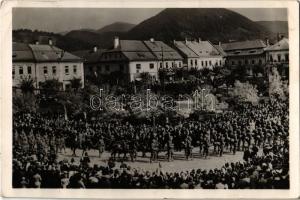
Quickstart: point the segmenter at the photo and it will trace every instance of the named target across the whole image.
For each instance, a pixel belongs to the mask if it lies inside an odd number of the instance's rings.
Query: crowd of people
[[[13,120],[13,187],[48,188],[201,188],[205,189],[220,188],[226,189],[243,188],[289,188],[289,177],[288,102],[269,102],[255,106],[246,105],[234,111],[227,111],[221,114],[212,116],[205,120],[185,120],[175,124],[170,123],[145,124],[131,123],[119,120],[109,121],[86,119],[76,119],[62,120],[59,116],[43,115],[32,113],[15,113]],[[158,152],[166,151],[166,159],[171,162],[174,158],[174,152],[184,152],[186,159],[192,159],[196,149],[203,159],[212,154],[222,156],[224,151],[234,154],[238,151],[244,151],[244,160],[237,163],[226,163],[221,169],[207,170],[197,169],[172,173],[166,172],[160,167],[154,172],[146,171],[142,169],[132,168],[123,162],[118,168],[116,162],[124,160],[129,155],[134,162],[138,153],[145,157],[150,152],[150,162],[158,162]],[[88,154],[89,149],[98,149],[100,158],[104,151],[111,152],[111,158],[105,166],[93,165]],[[57,153],[66,154],[66,148],[72,148],[72,156],[81,156],[80,163],[75,162],[75,160],[58,160]],[[78,155],[77,149],[83,149],[82,154]],[[124,159],[117,159],[122,153]]]

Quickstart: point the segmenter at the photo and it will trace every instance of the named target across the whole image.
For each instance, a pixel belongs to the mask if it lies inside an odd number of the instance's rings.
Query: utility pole
[[[164,61],[164,55],[163,48],[161,45],[162,58],[161,56],[162,66],[163,80],[163,91],[165,95],[165,76]]]

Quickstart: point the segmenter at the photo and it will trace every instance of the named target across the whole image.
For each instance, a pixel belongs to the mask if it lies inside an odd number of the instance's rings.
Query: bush
[[[247,102],[253,104],[257,104],[259,100],[258,94],[258,90],[254,86],[247,82],[245,83],[239,82],[241,81],[237,81],[234,83],[234,87],[233,89],[230,93],[230,95],[233,99],[239,103],[242,103]]]

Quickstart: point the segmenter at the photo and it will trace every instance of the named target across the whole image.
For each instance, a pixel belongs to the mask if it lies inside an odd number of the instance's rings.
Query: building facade
[[[102,54],[104,51],[104,49],[99,49],[98,46],[94,46],[93,49],[88,50],[84,50],[71,52],[73,54],[83,59],[84,73],[85,80],[87,81],[91,79],[96,78],[98,77],[101,70],[101,58]]]
[[[266,63],[266,57],[264,49],[265,49],[267,45],[261,40],[252,40],[250,41],[243,41],[239,42],[225,43],[221,44],[222,48],[226,54],[226,64],[230,67],[245,67],[248,75],[251,76],[253,75],[253,69],[258,66],[261,67],[265,65]]]
[[[281,75],[281,76],[286,77],[288,76],[289,68],[289,40],[286,38],[282,38],[282,39],[273,45],[271,45],[265,48],[267,65],[268,65],[269,68],[276,67]]]
[[[191,69],[194,64],[195,60],[196,60],[200,57],[198,55],[187,46],[185,41],[175,41],[174,39],[174,47],[183,58],[183,65],[184,69]]]
[[[152,81],[158,81],[158,71],[161,69],[171,69],[177,67],[179,68],[183,66],[182,59],[178,52],[173,49],[164,43],[160,41],[154,41],[152,38],[150,41],[128,40],[120,40],[117,36],[114,40],[114,48],[106,51],[102,53],[101,60],[101,66],[99,70],[101,74],[119,73],[123,74],[123,78],[122,82],[126,83],[141,80],[141,75],[144,73],[148,73],[150,76]]]
[[[187,41],[189,40],[181,41],[174,41],[175,46],[181,54],[183,54],[185,66],[189,69],[193,68],[198,69],[208,68],[209,69],[213,69],[214,67],[223,66],[225,62],[225,56],[222,51],[221,51],[214,45],[209,41],[203,41],[200,39],[197,41]]]
[[[13,66],[12,70],[13,80],[13,87],[19,87],[23,79],[29,78],[33,80],[35,88],[40,88],[41,84],[47,80],[56,79],[61,82],[64,90],[70,88],[70,82],[73,78],[77,78],[81,80],[82,87],[84,87],[84,76],[83,63],[82,59],[50,44],[46,45],[35,44],[13,43]]]

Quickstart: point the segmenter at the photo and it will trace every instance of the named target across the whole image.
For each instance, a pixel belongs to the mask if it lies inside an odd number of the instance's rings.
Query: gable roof
[[[221,45],[213,45],[219,52],[222,56],[226,56],[227,55],[225,51],[223,49]]]
[[[126,51],[127,52],[122,52],[124,56],[125,55],[126,56],[128,60],[133,61],[154,61],[158,59],[152,54],[152,53],[148,51],[147,53],[147,51],[143,52]]]
[[[101,57],[104,51],[104,49],[97,49],[97,51],[95,52],[92,50],[87,50],[75,51],[71,53],[83,59],[85,63],[97,63],[101,61]]]
[[[289,50],[289,40],[286,38],[284,38],[282,39],[273,45],[269,46],[264,49],[267,51],[272,51],[285,50]]]
[[[78,62],[82,61],[82,59],[70,53],[51,45],[32,44],[18,43],[13,43],[13,61],[20,61],[41,62]]]
[[[235,42],[228,43],[224,43],[223,42],[222,47],[225,52],[228,51],[234,50],[247,49],[261,48],[265,48],[266,46],[266,45],[262,40],[258,39],[254,40],[250,40]]]
[[[145,52],[149,51],[148,49],[142,41],[136,40],[120,40],[120,44],[119,47],[121,51],[130,51],[141,52]]]
[[[58,62],[77,61],[82,61],[82,59],[70,53],[51,45],[29,44],[31,45],[29,45],[32,50],[36,61],[39,62]]]
[[[149,61],[157,60],[156,58],[150,51],[142,41],[136,40],[119,40],[119,45],[117,48],[108,50],[104,52],[103,53],[104,56],[106,53],[110,53],[117,52],[121,53],[130,61],[144,61],[151,60]],[[101,61],[109,61],[105,59],[104,59],[105,55]]]
[[[178,52],[163,42],[161,41],[144,41],[145,44],[156,57],[159,60],[163,60],[161,59],[168,60],[182,60],[182,58]]]
[[[215,47],[210,41],[186,41],[185,44],[188,48],[192,50],[194,53],[198,55],[198,57],[207,57],[222,56],[222,55]]]
[[[29,61],[29,62],[34,60],[34,56],[33,53],[27,44],[21,43],[15,43],[14,41],[13,46],[13,61]]]
[[[174,41],[174,44],[177,49],[183,53],[186,57],[191,58],[197,58],[198,56],[197,54],[188,47],[186,45],[183,41]]]

